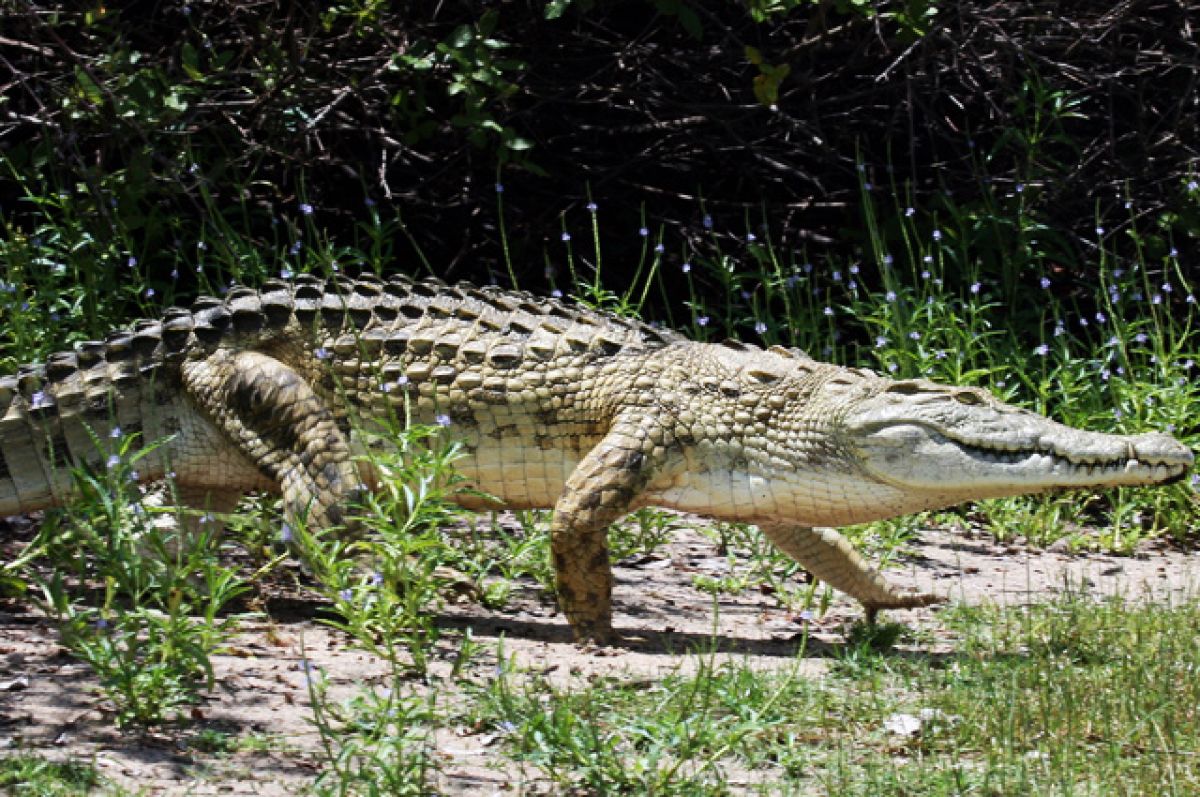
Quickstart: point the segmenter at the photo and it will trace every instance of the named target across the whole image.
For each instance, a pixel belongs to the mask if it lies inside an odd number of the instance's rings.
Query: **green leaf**
[[[195,47],[189,42],[184,42],[181,53],[182,67],[186,74],[194,80],[199,80],[203,78],[203,73],[199,67],[199,62],[198,53]]]
[[[486,11],[482,16],[477,24],[477,29],[482,37],[487,38],[494,32],[497,26],[499,18],[499,12],[493,8]]]
[[[188,107],[186,100],[182,99],[176,91],[171,91],[163,100],[164,105],[169,109],[180,112],[185,111]]]
[[[449,36],[449,46],[455,49],[461,49],[471,42],[474,36],[472,31],[468,25],[461,25]]]

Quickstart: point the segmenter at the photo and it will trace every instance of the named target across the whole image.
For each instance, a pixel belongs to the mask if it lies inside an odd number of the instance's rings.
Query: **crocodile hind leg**
[[[858,600],[866,610],[868,622],[873,622],[879,609],[910,608],[925,606],[945,600],[936,594],[903,592],[887,581],[878,569],[868,563],[853,547],[848,540],[834,529],[764,524],[759,527],[775,545],[795,560],[818,579]]]
[[[198,404],[241,456],[250,462],[283,497],[285,515],[293,522],[304,520],[315,529],[345,525],[345,509],[363,489],[347,438],[339,428],[332,410],[299,373],[275,358],[253,351],[236,353],[220,350],[205,359],[184,363],[183,380],[191,400]],[[205,485],[203,478],[191,477],[192,487]]]
[[[628,512],[634,499],[647,483],[655,444],[652,432],[634,425],[618,425],[582,459],[567,480],[563,494],[557,502],[551,526],[551,547],[558,601],[571,626],[578,641],[611,642],[614,637],[611,625],[611,598],[613,579],[607,544],[607,527]]]

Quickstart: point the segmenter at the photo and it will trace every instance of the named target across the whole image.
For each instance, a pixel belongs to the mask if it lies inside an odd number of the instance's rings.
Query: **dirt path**
[[[0,603],[0,750],[28,749],[55,758],[92,760],[107,777],[130,789],[156,795],[275,795],[301,792],[319,771],[318,739],[309,722],[309,700],[301,661],[305,656],[327,672],[336,694],[381,674],[380,665],[363,654],[347,649],[341,636],[315,622],[318,605],[292,600],[269,620],[246,623],[229,654],[216,657],[217,689],[195,712],[200,725],[236,735],[269,734],[277,740],[269,749],[210,755],[194,749],[194,733],[124,734],[116,730],[96,694],[94,678],[58,646],[53,628],[18,602]],[[617,568],[616,625],[630,636],[623,646],[586,652],[571,643],[566,623],[532,587],[519,593],[503,613],[465,604],[447,607],[440,621],[448,629],[470,628],[482,650],[467,675],[485,681],[497,666],[497,642],[519,667],[558,683],[612,674],[653,679],[669,673],[694,671],[699,658],[689,650],[710,648],[714,625],[722,657],[735,656],[763,669],[792,666],[805,620],[780,607],[771,595],[751,590],[716,600],[691,585],[695,574],[718,572],[727,565],[710,542],[686,531],[647,562]],[[948,594],[954,601],[1018,603],[1038,601],[1069,588],[1173,604],[1196,595],[1196,556],[1160,547],[1137,556],[1071,555],[995,544],[987,537],[966,537],[932,529],[924,533],[914,555],[890,575],[903,584]],[[436,736],[444,792],[453,794],[540,793],[539,783],[520,783],[520,774],[495,768],[502,760],[490,735],[453,727]],[[861,613],[853,603],[839,599],[825,616],[813,622],[804,670],[819,678],[829,660],[821,655]],[[937,609],[892,613],[893,619],[938,633]]]

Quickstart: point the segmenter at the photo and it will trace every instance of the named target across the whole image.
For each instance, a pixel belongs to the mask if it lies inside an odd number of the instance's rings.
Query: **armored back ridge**
[[[447,425],[467,451],[459,470],[485,493],[460,499],[477,508],[553,507],[552,550],[560,605],[580,638],[605,639],[611,635],[611,578],[605,534],[609,524],[637,506],[657,505],[760,525],[772,540],[819,577],[875,609],[929,604],[935,596],[897,592],[833,530],[812,527],[860,522],[981,498],[1066,487],[1161,483],[1181,477],[1192,462],[1191,452],[1167,435],[1115,436],[1075,430],[1002,403],[981,390],[883,378],[872,372],[817,362],[795,350],[694,342],[636,321],[529,294],[427,281],[298,277],[210,297],[61,354],[0,381],[0,514],[14,514],[51,506],[70,497],[69,465],[101,466],[112,433],[165,443],[139,463],[139,477],[150,482],[171,475],[182,503],[225,513],[250,489],[279,493],[290,521],[341,526],[364,483],[354,456],[357,425],[391,415]]]

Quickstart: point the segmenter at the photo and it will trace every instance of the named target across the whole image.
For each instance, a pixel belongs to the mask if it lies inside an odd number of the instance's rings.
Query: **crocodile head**
[[[845,428],[862,467],[875,479],[903,491],[944,496],[935,503],[945,503],[952,497],[975,499],[1039,492],[1049,489],[1163,484],[1181,479],[1193,463],[1192,451],[1166,434],[1116,435],[1085,431],[1068,427],[1034,413],[1007,405],[984,390],[944,386],[923,380],[890,381],[889,385],[856,403],[845,417]]]

